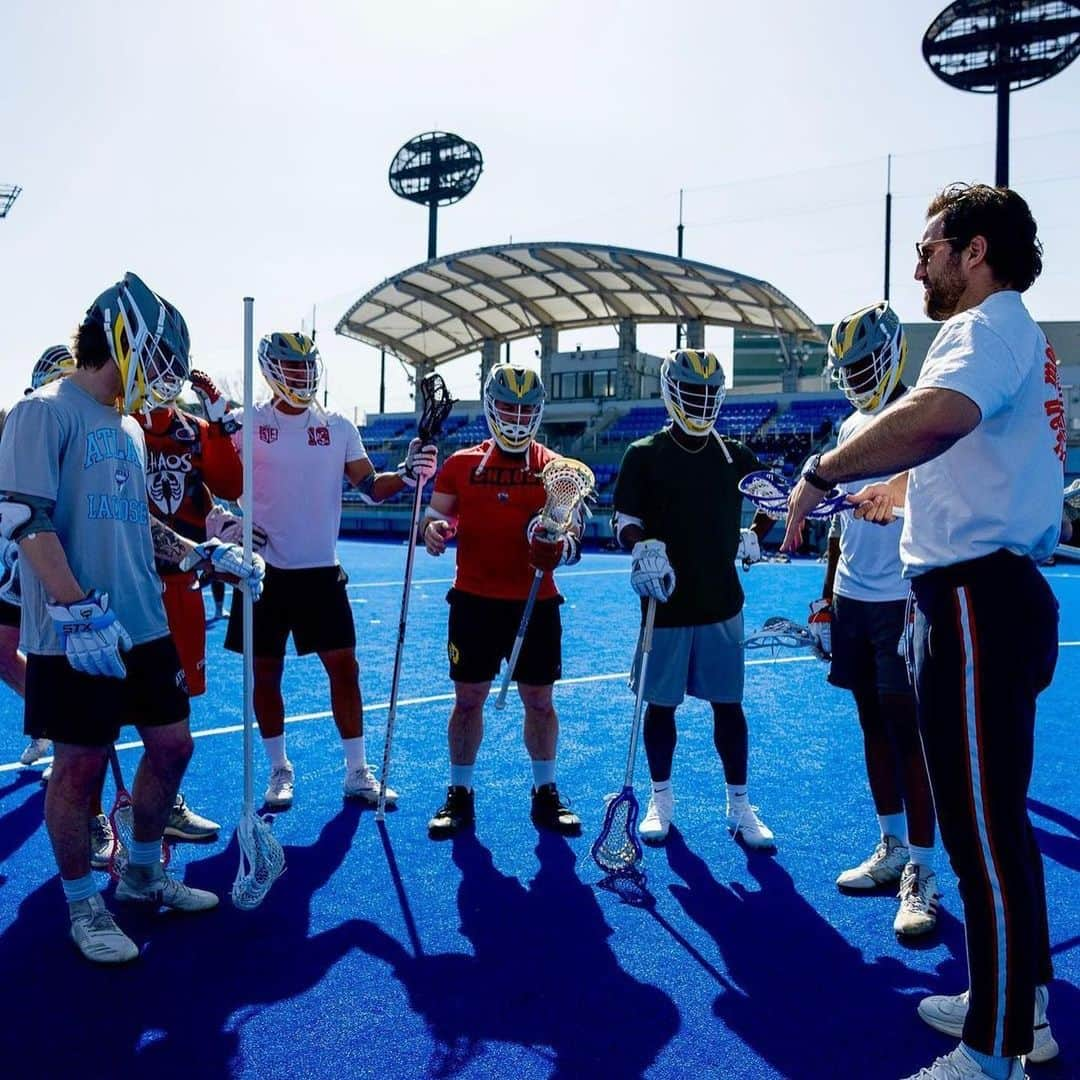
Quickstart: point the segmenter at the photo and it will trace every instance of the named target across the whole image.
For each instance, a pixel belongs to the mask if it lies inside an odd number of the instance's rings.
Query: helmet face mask
[[[899,318],[885,300],[856,312],[837,323],[831,332],[828,348],[828,366],[830,377],[840,388],[851,405],[860,412],[872,415],[881,410],[888,401],[900,380],[906,358],[907,344]]]
[[[36,390],[70,374],[75,368],[75,362],[70,350],[64,345],[57,345],[47,348],[35,363],[31,375],[31,390]]]
[[[494,365],[485,382],[483,393],[484,411],[490,433],[498,446],[507,453],[520,453],[526,450],[535,437],[542,419],[546,395],[540,376],[531,369],[505,363]]]
[[[725,376],[714,353],[701,350],[682,349],[672,351],[664,361],[660,372],[661,395],[669,415],[674,423],[686,434],[696,437],[708,435],[713,429],[726,394]]]
[[[121,386],[118,402],[121,412],[128,414],[152,409],[175,400],[188,373],[189,359],[189,336],[185,322],[177,310],[155,294],[135,274],[128,272],[123,280],[101,294],[86,313],[103,327],[111,357],[117,365]]]
[[[290,406],[302,409],[309,407],[315,400],[323,373],[322,360],[313,340],[305,335],[276,332],[263,338],[259,345],[258,357],[261,372],[274,393],[275,398]]]

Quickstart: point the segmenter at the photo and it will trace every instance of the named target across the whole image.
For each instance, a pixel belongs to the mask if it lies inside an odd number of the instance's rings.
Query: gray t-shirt
[[[114,408],[100,403],[68,378],[52,383],[17,403],[7,418],[0,443],[0,491],[39,497],[55,503],[51,517],[75,578],[85,588],[108,591],[111,608],[137,645],[168,635],[160,582],[155,570],[145,479],[146,448],[143,434],[135,418],[121,416]],[[62,655],[64,651],[46,609],[47,597],[28,561],[21,561],[22,594],[21,647],[27,653]]]

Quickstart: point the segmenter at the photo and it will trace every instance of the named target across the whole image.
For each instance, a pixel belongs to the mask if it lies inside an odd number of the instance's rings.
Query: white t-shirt
[[[263,556],[268,565],[286,570],[331,566],[337,564],[336,545],[341,520],[342,484],[346,463],[367,457],[358,429],[343,415],[311,408],[300,414],[286,414],[267,403],[253,408],[254,442],[253,521],[267,531],[268,541]],[[233,435],[234,446],[242,450],[242,430]]]
[[[861,601],[882,602],[906,599],[910,588],[903,578],[899,547],[902,524],[898,519],[887,527],[855,519],[851,511],[840,514],[840,556],[834,581],[834,593]],[[879,414],[868,415],[857,411],[843,421],[838,433],[839,447],[876,419]],[[840,486],[843,491],[853,492],[868,484],[888,480],[887,476],[866,479]]]
[[[1053,552],[1059,535],[1067,435],[1055,357],[1042,331],[1028,313],[1017,291],[992,293],[983,303],[946,321],[932,344],[915,387],[941,387],[962,393],[978,406],[982,415],[979,425],[937,458],[910,470],[901,545],[905,577],[914,577],[929,570],[984,556],[1001,549],[1042,560]]]

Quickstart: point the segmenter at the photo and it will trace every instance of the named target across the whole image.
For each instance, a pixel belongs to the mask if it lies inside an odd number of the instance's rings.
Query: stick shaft
[[[641,640],[641,649],[633,721],[624,782],[624,789],[632,787],[638,739],[641,726],[644,698],[644,690],[649,658],[651,650],[657,600],[651,596],[647,603],[645,619]]]
[[[543,576],[543,571],[537,569],[535,573],[521,618],[512,650],[503,678],[499,693],[495,704],[497,709],[504,708],[512,675],[522,648],[524,639]]]
[[[241,500],[243,515],[243,559],[250,566],[253,550],[253,484],[254,420],[252,415],[253,405],[253,298],[245,297],[243,301],[243,343],[244,353],[242,453],[243,489]],[[242,592],[243,636],[243,748],[244,770],[243,813],[249,816],[253,811],[253,727],[254,723],[253,632],[253,601],[250,589],[244,586]]]

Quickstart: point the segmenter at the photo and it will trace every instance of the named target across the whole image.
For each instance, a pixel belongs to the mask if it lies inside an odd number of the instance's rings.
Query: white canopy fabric
[[[410,268],[372,289],[353,304],[336,325],[336,332],[386,350],[408,362],[434,367],[479,349],[484,341],[502,342],[536,335],[542,327],[564,330],[618,323],[627,318],[639,323],[699,322],[765,333],[783,333],[805,341],[824,341],[810,317],[770,283],[710,265],[663,254],[603,245],[553,242],[500,245],[452,254]]]

